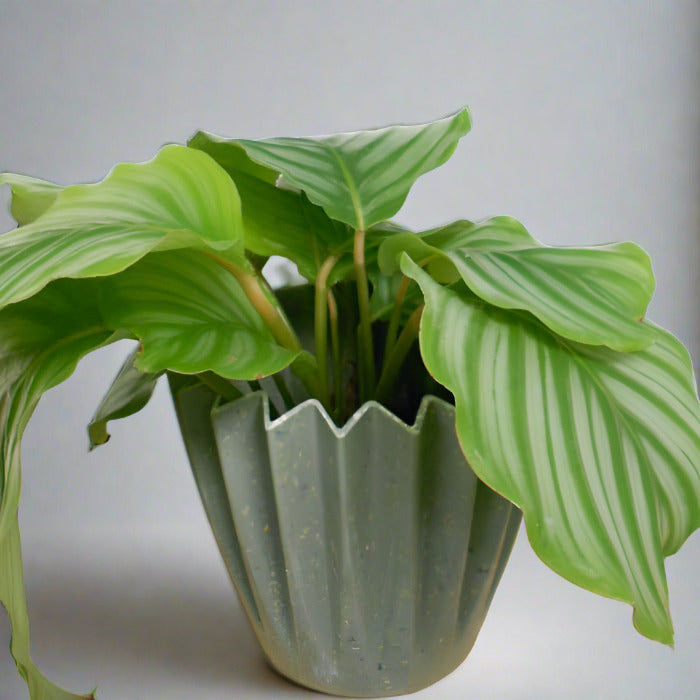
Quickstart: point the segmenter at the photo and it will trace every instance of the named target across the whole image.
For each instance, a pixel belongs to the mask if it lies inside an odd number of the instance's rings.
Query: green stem
[[[294,401],[284,380],[279,373],[275,373],[272,377],[276,387],[279,392],[285,407],[287,411],[294,407]]]
[[[396,297],[393,312],[390,320],[385,343],[382,371],[383,373],[389,361],[389,357],[395,345],[401,316],[401,312],[406,293],[411,279],[404,275],[402,278]]]
[[[211,371],[200,372],[196,375],[200,381],[225,399],[232,401],[241,397],[244,394],[236,388],[229,380]]]
[[[365,263],[365,231],[361,229],[356,229],[354,239],[354,265],[357,287],[360,322],[360,331],[359,335],[361,360],[360,365],[361,372],[360,381],[360,401],[365,402],[375,388],[376,378],[369,298],[369,288]]]
[[[328,320],[328,277],[338,259],[338,255],[328,256],[321,266],[318,272],[315,283],[315,308],[314,321],[315,351],[318,368],[318,385],[319,399],[323,406],[330,412],[330,393],[328,371],[327,338],[328,332],[327,328]]]
[[[421,306],[412,313],[397,340],[386,364],[382,372],[375,394],[375,399],[381,403],[386,403],[404,360],[413,343],[417,339],[422,313],[425,306]]]
[[[316,398],[319,396],[318,382],[318,372],[316,359],[314,355],[307,351],[303,350],[300,353],[290,365],[290,370],[300,379],[304,386],[309,397]]]
[[[337,305],[332,291],[328,289],[328,310],[331,332],[331,342],[333,362],[334,386],[334,396],[335,396],[333,417],[338,425],[344,420],[345,407],[344,404],[344,391],[342,379],[342,370]]]
[[[282,346],[293,351],[301,351],[301,345],[282,308],[267,285],[264,279],[257,274],[229,260],[220,257],[208,251],[204,251],[205,255],[232,274],[237,280],[244,292],[271,332],[276,341]]]

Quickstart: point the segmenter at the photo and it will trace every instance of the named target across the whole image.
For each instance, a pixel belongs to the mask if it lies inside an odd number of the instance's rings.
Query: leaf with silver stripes
[[[31,194],[28,184],[6,174],[3,181],[11,185],[22,206],[20,218],[29,222],[0,236],[0,307],[30,297],[54,279],[111,275],[124,269],[153,250],[192,247],[213,250],[241,264],[245,264],[240,202],[236,189],[228,175],[206,154],[179,145],[169,145],[160,150],[154,159],[146,163],[117,165],[101,183],[67,187],[61,190],[50,204],[36,218],[32,218],[47,200]]]
[[[656,342],[641,351],[623,354],[601,346],[585,345],[561,338],[527,312],[502,310],[479,299],[459,281],[454,289],[442,287],[404,253],[400,268],[422,287],[426,304],[420,328],[420,349],[429,372],[455,395],[457,431],[465,455],[480,479],[523,509],[529,540],[539,557],[559,574],[586,589],[633,604],[635,626],[643,635],[671,645],[673,639],[663,558],[676,551],[700,523],[700,411],[690,359],[681,344],[667,332],[646,323]]]
[[[464,109],[451,116],[425,124],[402,126],[308,138],[276,138],[260,140],[231,140],[232,147],[242,147],[250,159],[282,175],[287,183],[304,191],[310,201],[323,208],[330,217],[357,229],[364,230],[395,215],[401,207],[412,185],[419,176],[443,164],[453,153],[460,138],[469,131],[471,123],[468,110]],[[216,142],[216,148],[220,154],[226,141],[217,137],[208,137]],[[230,155],[239,163],[240,154]],[[208,136],[197,135],[201,141]]]
[[[137,355],[136,364],[156,374],[166,367],[184,372],[214,371],[233,378],[251,379],[278,371],[292,362],[298,354],[279,346],[233,276],[200,252],[192,250],[173,250],[150,254],[121,273],[112,276],[83,279],[60,279],[52,282],[30,298],[0,309],[0,417],[2,434],[0,440],[0,601],[8,611],[12,627],[11,651],[22,675],[26,678],[33,696],[66,700],[80,697],[59,689],[42,675],[30,657],[29,631],[17,517],[20,488],[20,438],[42,394],[68,377],[82,356],[111,341],[131,336],[141,340],[142,350]],[[137,410],[148,400],[154,379],[139,374],[126,383],[96,417],[98,442],[106,436],[104,425],[107,419]]]
[[[142,349],[135,361],[135,366],[143,372],[158,373],[167,369],[185,374],[212,371],[229,379],[253,380],[276,373],[289,365],[300,353],[278,345],[267,326],[234,277],[206,256],[195,250],[175,250],[151,254],[121,273],[101,280],[101,313],[108,328],[125,330],[141,341]]]
[[[320,208],[299,191],[275,186],[280,173],[252,161],[240,144],[198,131],[188,142],[188,146],[208,153],[233,179],[241,200],[246,250],[261,256],[281,255],[295,263],[300,273],[309,280],[314,280],[323,262],[328,256],[346,252],[345,257],[337,262],[329,278],[329,285],[343,277],[352,266],[352,251],[348,244],[352,237],[345,224],[333,220]]]
[[[518,221],[509,217],[498,217],[478,223],[461,221],[417,235],[402,234],[386,240],[380,248],[379,263],[385,273],[392,273],[397,268],[400,252],[407,251],[414,260],[427,260],[427,269],[436,280],[448,282],[461,277],[474,293],[491,304],[505,309],[522,309],[530,312],[559,335],[581,343],[606,346],[621,351],[634,351],[648,346],[656,337],[655,330],[641,322],[656,285],[647,253],[631,242],[576,248],[545,246],[534,239]]]

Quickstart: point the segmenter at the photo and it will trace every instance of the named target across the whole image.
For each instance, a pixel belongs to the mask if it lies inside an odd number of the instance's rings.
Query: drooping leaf
[[[169,369],[184,374],[192,374],[210,370],[230,379],[252,380],[275,373],[288,366],[299,353],[280,346],[233,276],[206,256],[192,250],[178,250],[151,254],[120,274],[103,279],[101,289],[101,312],[109,328],[126,329],[142,343],[142,351],[137,355],[135,366],[143,372],[156,373]]]
[[[108,441],[110,436],[107,430],[107,423],[112,420],[128,417],[140,411],[149,401],[155,389],[160,374],[143,372],[136,367],[134,363],[138,353],[138,347],[126,359],[97,409],[88,426],[88,433],[91,449]]]
[[[21,674],[27,679],[32,699],[51,698],[62,700],[78,697],[62,691],[43,677],[30,658],[28,618],[24,591],[17,519],[20,485],[20,438],[42,393],[69,377],[80,358],[92,350],[114,340],[128,336],[140,339],[143,349],[136,362],[155,374],[167,368],[180,372],[216,371],[229,377],[249,379],[275,372],[290,364],[299,354],[279,347],[233,276],[198,250],[174,250],[150,254],[121,273],[106,277],[55,280],[32,297],[0,309],[0,418],[2,422],[0,486],[0,601],[7,608],[13,632],[11,649]],[[96,420],[104,421],[146,399],[147,389],[140,379],[128,383],[127,395],[112,395]]]
[[[228,143],[243,148],[250,159],[284,176],[287,182],[305,192],[310,201],[322,207],[331,218],[343,222],[356,229],[364,230],[395,215],[402,205],[412,185],[419,176],[443,164],[453,153],[460,138],[469,131],[471,125],[469,112],[465,109],[449,117],[426,124],[393,127],[312,138],[278,138],[259,140],[233,140]],[[223,138],[210,137],[218,149],[222,149]]]
[[[54,278],[110,275],[126,268],[151,250],[188,247],[210,248],[219,251],[244,264],[243,237],[238,194],[230,178],[208,155],[182,146],[171,145],[163,148],[152,161],[141,164],[119,164],[100,184],[68,186],[60,192],[51,206],[33,221],[0,236],[0,307],[30,297]]]
[[[96,293],[91,280],[80,281],[79,286],[73,280],[62,280],[32,299],[0,310],[0,355],[4,358],[0,374],[0,417],[2,432],[0,442],[0,602],[7,610],[12,628],[11,651],[21,675],[26,679],[32,700],[69,700],[94,698],[93,694],[78,696],[62,690],[46,679],[33,663],[30,653],[29,623],[24,588],[21,551],[17,518],[21,479],[20,446],[21,436],[42,394],[68,377],[81,357],[118,337],[102,326],[96,307]]]
[[[47,210],[53,203],[63,187],[51,182],[23,175],[10,173],[0,173],[0,185],[10,185],[12,194],[10,211],[19,226],[30,223]]]
[[[518,221],[508,217],[498,217],[479,223],[461,221],[417,235],[408,234],[398,235],[383,242],[379,256],[380,267],[389,274],[396,269],[401,251],[407,251],[414,260],[430,260],[427,267],[434,279],[445,281],[461,277],[472,291],[491,304],[508,309],[521,309],[531,312],[558,334],[581,343],[604,345],[620,351],[636,350],[650,345],[656,333],[641,321],[654,290],[654,278],[648,257],[642,249],[630,242],[580,248],[554,247],[545,246],[534,239]]]
[[[665,643],[673,642],[663,557],[674,552],[700,524],[700,412],[690,359],[681,344],[666,332],[646,323],[656,340],[648,348],[629,354],[562,339],[526,312],[507,311],[485,303],[464,287],[453,289],[442,287],[404,254],[401,269],[420,284],[427,302],[420,329],[420,348],[428,370],[455,395],[458,435],[465,454],[479,478],[522,508],[530,541],[537,554],[559,574],[589,590],[633,604],[635,625],[642,634]]]

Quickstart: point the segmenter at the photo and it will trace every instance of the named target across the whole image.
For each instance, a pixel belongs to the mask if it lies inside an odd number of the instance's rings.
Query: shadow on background
[[[201,689],[204,697],[255,697],[272,693],[280,697],[304,697],[316,695],[290,684],[267,665],[211,541],[211,534],[205,533],[205,539],[188,538],[185,542],[172,538],[139,541],[131,534],[116,544],[112,538],[98,544],[96,538],[53,546],[50,552],[36,540],[25,545],[28,600],[31,618],[33,658],[46,675],[61,686],[83,692],[98,684],[98,697],[119,697],[143,683],[145,697],[155,696],[184,698]],[[5,668],[10,669],[9,656],[0,660],[0,700],[24,698],[20,677],[6,679]],[[0,618],[0,632],[10,627]]]

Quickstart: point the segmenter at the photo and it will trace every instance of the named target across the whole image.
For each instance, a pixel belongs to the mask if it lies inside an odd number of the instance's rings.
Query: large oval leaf
[[[243,235],[238,194],[229,176],[206,154],[181,146],[165,146],[149,163],[118,165],[101,183],[68,187],[60,191],[51,205],[34,220],[0,237],[0,307],[30,297],[53,279],[109,275],[124,269],[153,249],[191,247],[210,248],[222,251],[240,263],[244,263]]]
[[[502,308],[528,310],[559,335],[583,343],[607,346],[620,351],[636,350],[648,346],[655,337],[654,331],[641,322],[654,290],[654,279],[648,255],[633,243],[622,243],[576,248],[545,246],[534,239],[518,221],[509,217],[498,217],[478,223],[461,221],[417,235],[403,234],[385,240],[380,249],[379,263],[386,273],[396,269],[401,251],[407,251],[414,260],[429,260],[428,269],[441,279],[461,277],[470,289],[489,303]]]
[[[650,638],[671,644],[672,634],[663,557],[675,551],[700,524],[700,411],[689,357],[679,342],[667,333],[648,324],[656,339],[651,346],[633,354],[623,354],[603,347],[586,346],[562,339],[525,312],[509,312],[484,303],[462,286],[461,291],[441,287],[404,254],[401,269],[420,284],[427,302],[420,329],[420,348],[428,370],[455,395],[458,433],[465,455],[481,479],[522,508],[530,541],[537,554],[558,573],[589,590],[632,603],[636,629]]]
[[[142,347],[135,364],[142,371],[155,373],[169,369],[186,375],[211,370],[222,376],[233,379],[252,380],[275,373],[288,366],[299,353],[280,346],[233,276],[199,251],[179,250],[151,254],[120,274],[103,279],[101,289],[101,312],[109,328],[127,330],[141,341]]]
[[[323,208],[330,217],[362,231],[395,215],[401,207],[412,185],[419,176],[443,164],[454,151],[460,138],[469,131],[471,124],[468,111],[464,109],[452,116],[426,124],[392,127],[312,138],[275,138],[256,141],[239,139],[230,141],[233,147],[242,147],[251,159],[283,175],[287,182],[304,191],[310,200]],[[209,137],[216,142],[216,148],[221,152],[223,140],[217,137]],[[230,157],[240,158],[239,154],[232,153]],[[199,143],[208,138],[200,135]]]

